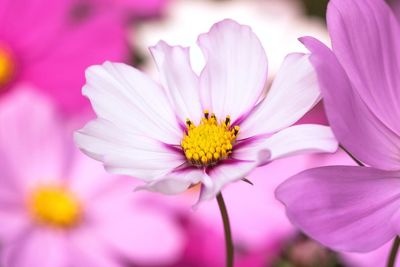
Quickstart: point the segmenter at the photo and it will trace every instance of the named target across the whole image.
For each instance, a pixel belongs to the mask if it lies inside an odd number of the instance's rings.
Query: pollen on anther
[[[204,116],[198,125],[194,125],[190,119],[186,119],[186,129],[182,141],[181,146],[184,152],[186,159],[193,165],[200,167],[211,166],[216,164],[221,160],[228,158],[232,152],[239,130],[239,126],[230,126],[231,120],[229,116],[219,122],[215,114],[214,113],[210,114],[208,110],[204,110]]]

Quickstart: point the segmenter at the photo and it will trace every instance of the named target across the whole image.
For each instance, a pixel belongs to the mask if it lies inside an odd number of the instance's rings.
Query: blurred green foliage
[[[283,247],[279,256],[275,260],[272,264],[273,267],[347,267],[340,259],[338,255],[334,252],[325,247],[310,239],[304,234],[298,233],[298,234],[288,239],[286,243]]]
[[[328,0],[302,0],[307,11],[307,14],[311,16],[318,16],[324,18],[325,18],[326,14],[326,9],[328,2]]]

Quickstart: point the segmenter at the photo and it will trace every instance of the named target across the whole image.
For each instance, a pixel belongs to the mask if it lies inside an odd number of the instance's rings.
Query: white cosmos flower
[[[171,44],[178,44],[186,46],[193,46],[190,51],[192,68],[199,74],[204,64],[204,58],[199,48],[193,45],[198,33],[207,31],[215,22],[228,18],[232,19],[242,24],[249,25],[259,38],[265,50],[273,52],[268,54],[268,82],[270,82],[277,72],[285,56],[292,51],[301,52],[309,52],[297,39],[300,36],[312,36],[330,45],[329,37],[324,20],[316,17],[306,16],[302,1],[294,0],[240,0],[224,1],[202,0],[174,0],[169,2],[163,18],[132,25],[132,31],[129,39],[134,51],[144,58],[144,68],[146,72],[154,77],[157,71],[153,64],[146,56],[148,52],[148,45],[153,44],[161,39]]]
[[[259,40],[248,26],[241,25],[232,20],[223,20],[213,26],[209,32],[199,36],[198,44],[204,54],[206,63],[199,77],[192,69],[189,57],[189,48],[169,45],[162,41],[150,49],[160,73],[160,85],[135,68],[119,63],[106,62],[102,65],[89,67],[86,73],[87,82],[82,93],[89,98],[98,117],[75,134],[76,142],[83,152],[97,160],[102,161],[109,172],[133,176],[144,181],[146,189],[167,194],[176,194],[184,191],[192,185],[202,183],[200,200],[213,198],[228,183],[242,179],[255,168],[276,159],[304,152],[335,152],[337,143],[329,127],[318,125],[301,125],[291,126],[319,101],[320,97],[316,75],[309,61],[309,55],[297,53],[288,55],[268,92],[263,90],[267,77],[267,58]]]

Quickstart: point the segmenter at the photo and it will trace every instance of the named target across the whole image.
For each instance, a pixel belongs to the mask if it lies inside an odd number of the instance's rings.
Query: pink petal
[[[393,13],[384,1],[366,0],[361,2],[354,0],[344,1],[336,0],[330,2],[327,14],[328,27],[332,40],[333,51],[346,72],[351,81],[354,90],[359,94],[361,98],[376,116],[390,129],[400,135],[400,124],[398,120],[400,116],[400,107],[397,100],[400,99],[400,93],[398,89],[400,86],[400,41],[400,26]]]
[[[73,266],[98,267],[120,267],[121,265],[118,261],[117,255],[111,251],[108,245],[102,237],[98,233],[87,227],[83,227],[77,231],[74,231],[69,240],[70,242],[70,256]]]
[[[172,219],[162,212],[140,203],[140,193],[132,194],[132,190],[127,190],[126,187],[115,188],[97,198],[95,202],[90,205],[90,220],[97,222],[91,226],[94,236],[96,235],[116,252],[121,254],[138,264],[145,264],[168,263],[177,260],[183,248],[184,240],[179,228]]]
[[[31,219],[26,209],[24,200],[20,196],[20,199],[14,201],[1,199],[0,202],[0,219],[1,223],[0,232],[0,239],[2,243],[6,243],[14,241],[19,236],[25,232],[31,225]]]
[[[332,52],[324,45],[318,41],[312,38],[303,38],[302,41],[312,53],[311,60],[317,69],[320,85],[329,122],[339,142],[351,152],[359,159],[374,167],[391,170],[398,169],[400,159],[398,154],[400,141],[400,137],[392,131],[378,118],[371,111],[371,110],[362,100],[339,63]]]
[[[277,198],[285,204],[288,217],[293,223],[308,235],[325,245],[340,251],[367,252],[377,248],[390,240],[397,234],[396,227],[398,221],[393,215],[399,210],[400,200],[400,172],[389,172],[367,167],[333,166],[312,169],[301,173],[291,178],[278,187],[276,194]]]
[[[7,175],[8,182],[17,181],[19,189],[28,188],[40,182],[47,182],[56,179],[62,179],[68,164],[68,160],[65,156],[65,152],[67,148],[67,143],[64,134],[61,129],[60,120],[55,114],[54,106],[46,99],[36,93],[25,86],[21,86],[1,99],[0,108],[0,157],[1,161],[0,166]]]
[[[250,27],[241,25],[232,20],[227,19],[215,24],[208,33],[199,36],[198,43],[204,54],[206,59],[206,64],[202,72],[200,77],[202,100],[203,107],[213,112],[220,118],[230,115],[233,121],[249,112],[260,98],[265,85],[267,74],[267,59],[263,48],[259,40],[252,31]]]
[[[108,190],[112,190],[114,184],[118,184],[124,181],[125,183],[125,188],[133,187],[135,183],[130,177],[116,177],[107,173],[101,165],[100,165],[94,160],[85,155],[78,150],[73,153],[74,160],[70,167],[68,174],[68,183],[67,185],[72,192],[74,192],[80,200],[85,203],[92,201],[96,201],[95,199],[98,195],[103,193]]]
[[[160,142],[144,135],[138,134],[128,129],[112,123],[107,120],[101,118],[90,122],[82,129],[75,134],[75,141],[83,152],[96,159],[103,162],[107,170],[114,173],[130,175],[144,180],[149,181],[165,175],[170,171],[186,161],[183,154]]]
[[[393,243],[394,242],[390,241],[378,249],[367,253],[340,253],[340,257],[342,261],[346,266],[359,267],[382,267],[386,266],[386,263]],[[396,260],[396,264],[393,266],[400,267],[400,262]]]
[[[309,55],[297,53],[287,55],[266,97],[249,116],[240,125],[240,139],[242,139],[256,135],[275,132],[291,125],[297,121],[317,103],[320,98],[320,94],[317,77],[314,69],[309,60]]]
[[[2,259],[4,266],[23,267],[41,266],[42,267],[66,267],[71,266],[70,261],[71,260],[68,256],[68,246],[67,248],[65,233],[54,231],[47,229],[40,229],[38,228],[28,233],[19,240],[15,242],[11,242],[4,245]]]
[[[83,89],[83,94],[89,98],[94,109],[98,117],[108,121],[123,131],[146,136],[163,142],[169,144],[180,144],[182,133],[177,123],[175,114],[171,107],[165,94],[161,87],[144,74],[136,69],[127,65],[120,63],[113,63],[107,62],[102,65],[93,66],[87,69],[86,74],[86,78],[87,82]]]
[[[161,82],[173,106],[175,107],[177,115],[180,119],[180,120],[183,125],[188,118],[196,124],[199,124],[203,112],[200,102],[199,79],[192,69],[190,62],[189,48],[186,48],[178,46],[170,46],[162,40],[155,46],[150,48],[151,52],[159,70]]]
[[[222,193],[224,197],[230,216],[235,243],[244,245],[249,248],[253,249],[262,247],[266,244],[272,244],[290,234],[293,230],[279,202],[274,197],[273,193],[276,187],[288,177],[306,168],[311,157],[303,155],[272,162],[264,167],[257,168],[245,177],[254,182],[254,187],[244,182],[239,182],[225,188]],[[195,220],[200,221],[210,228],[220,233],[223,239],[223,228],[220,217],[220,212],[215,201],[209,201],[201,204],[195,214]],[[315,161],[313,166],[317,165]]]

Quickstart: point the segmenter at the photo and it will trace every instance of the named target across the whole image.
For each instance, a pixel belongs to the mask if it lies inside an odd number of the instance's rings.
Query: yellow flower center
[[[67,228],[75,225],[79,220],[81,216],[81,209],[80,204],[76,197],[69,191],[63,187],[59,186],[40,186],[34,190],[30,196],[28,203],[30,213],[37,222],[48,225],[61,228]]]
[[[15,64],[12,56],[8,49],[3,48],[0,44],[0,87],[5,85],[9,82],[10,82],[13,77],[15,69]]]
[[[219,161],[228,158],[231,153],[239,131],[239,126],[231,126],[229,116],[219,122],[214,114],[210,115],[207,109],[204,113],[204,118],[202,118],[200,123],[196,126],[187,118],[186,125],[187,129],[186,129],[181,145],[187,159],[191,164],[200,167],[214,166]]]

